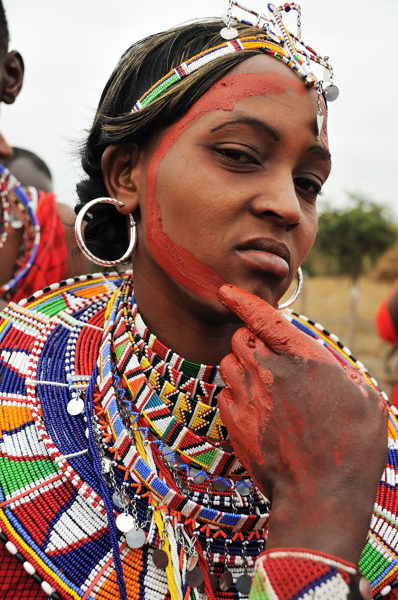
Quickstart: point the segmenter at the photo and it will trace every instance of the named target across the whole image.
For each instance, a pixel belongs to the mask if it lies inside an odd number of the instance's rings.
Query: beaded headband
[[[295,3],[289,2],[277,7],[272,4],[268,4],[268,17],[244,7],[234,0],[229,0],[228,12],[225,21],[226,26],[221,29],[220,36],[226,41],[194,56],[170,71],[146,91],[137,101],[132,108],[132,112],[136,112],[150,104],[176,83],[203,66],[223,56],[244,50],[259,49],[283,62],[293,70],[303,77],[305,83],[316,88],[318,95],[318,126],[319,132],[322,124],[323,116],[320,96],[323,95],[326,100],[333,101],[338,97],[339,91],[337,86],[333,85],[333,69],[328,61],[328,57],[322,57],[301,40],[301,8]],[[281,16],[283,12],[287,13],[294,9],[297,13],[297,36],[290,33],[284,24]],[[231,23],[241,23],[258,28],[262,32],[257,36],[238,38],[238,31]],[[242,12],[256,17],[255,23],[232,15],[235,7]],[[318,78],[310,68],[312,62],[324,67],[323,79]]]

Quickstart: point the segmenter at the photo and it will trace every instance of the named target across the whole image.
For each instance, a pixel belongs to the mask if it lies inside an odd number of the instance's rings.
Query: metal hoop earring
[[[131,214],[129,215],[130,235],[130,239],[128,248],[121,258],[114,260],[108,260],[102,259],[94,255],[87,247],[81,231],[84,216],[94,205],[103,203],[121,207],[124,206],[124,203],[116,199],[108,197],[99,197],[88,202],[79,212],[76,218],[75,225],[75,235],[78,246],[85,256],[92,262],[98,265],[106,267],[111,267],[126,262],[129,258],[136,244],[137,237],[136,234],[136,224]]]
[[[299,295],[302,289],[303,281],[303,275],[301,267],[299,267],[296,274],[297,279],[297,283],[295,291],[289,299],[281,304],[278,305],[278,309],[281,310],[287,308],[293,304]]]

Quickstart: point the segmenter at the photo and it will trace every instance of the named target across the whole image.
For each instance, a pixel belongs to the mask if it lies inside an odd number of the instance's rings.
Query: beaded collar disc
[[[131,278],[113,274],[82,277],[44,290],[20,305],[10,304],[0,326],[0,378],[2,437],[0,441],[0,526],[9,548],[22,554],[32,571],[42,578],[52,597],[105,599],[124,598],[160,599],[210,598],[239,599],[247,596],[255,559],[263,549],[270,506],[236,460],[217,410],[216,397],[222,384],[216,368],[190,363],[177,356],[148,331],[135,304]],[[369,536],[359,565],[374,588],[375,597],[397,580],[397,522],[398,422],[391,411],[389,425],[389,450],[387,466],[380,484]],[[303,317],[286,311],[285,317],[307,334],[319,340],[342,361],[355,365],[372,384],[376,383],[337,338]]]

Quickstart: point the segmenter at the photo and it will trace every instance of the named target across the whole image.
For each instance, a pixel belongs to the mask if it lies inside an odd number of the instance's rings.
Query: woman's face
[[[305,87],[301,79],[281,62],[260,54],[241,63],[200,98],[180,121],[163,131],[141,155],[139,159],[145,163],[139,187],[140,220],[138,230],[138,247],[134,261],[134,269],[145,269],[145,279],[154,277],[167,294],[177,287],[187,296],[215,305],[218,287],[224,282],[236,284],[275,305],[286,290],[313,244],[317,229],[316,198],[330,171],[330,162],[325,129],[321,135],[321,142],[317,138],[316,120],[317,100],[315,91]]]

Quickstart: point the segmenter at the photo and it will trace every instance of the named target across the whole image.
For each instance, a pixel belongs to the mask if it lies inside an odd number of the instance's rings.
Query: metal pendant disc
[[[197,565],[198,561],[198,555],[196,554],[194,554],[188,558],[187,563],[187,569],[188,571],[192,571]]]
[[[169,446],[165,445],[163,447],[163,457],[166,462],[173,462],[173,451]]]
[[[246,496],[250,495],[250,484],[248,487],[245,483],[241,483],[236,487],[236,491],[241,495],[239,496]]]
[[[130,529],[126,534],[126,539],[127,543],[130,548],[138,548],[142,547],[145,543],[146,541],[146,537],[145,533],[142,529],[138,528],[136,529]]]
[[[225,27],[221,29],[220,34],[223,39],[228,40],[232,40],[238,37],[239,33],[237,29],[233,27]]]
[[[339,95],[339,88],[335,85],[330,85],[326,87],[325,92],[326,100],[330,102],[331,101],[333,101],[337,99]]]
[[[252,578],[248,575],[247,574],[239,577],[236,582],[236,586],[239,592],[243,595],[244,595],[248,596],[250,590]]]
[[[120,508],[124,508],[123,504],[117,493],[118,492],[114,492],[112,496],[112,500],[115,505]]]
[[[228,591],[232,585],[233,581],[233,578],[231,572],[227,570],[225,570],[222,574],[219,579],[218,585],[221,591]]]
[[[214,481],[213,486],[217,492],[225,492],[230,489],[230,485],[228,483],[221,479]]]
[[[200,568],[196,567],[191,570],[186,572],[186,582],[190,587],[194,587],[196,588],[200,586],[203,582],[203,574]]]
[[[214,591],[216,591],[219,585],[219,581],[217,577],[212,573],[209,573],[209,577],[211,588]]]
[[[167,566],[169,561],[168,560],[167,553],[160,549],[155,549],[152,555],[152,559],[155,566],[160,569],[164,570]]]
[[[134,519],[130,514],[120,513],[116,519],[116,525],[120,532],[127,533],[131,528],[132,530],[135,526],[135,521]]]
[[[67,411],[70,415],[75,416],[76,416],[82,413],[84,409],[84,401],[80,398],[73,398],[68,402],[67,407]]]

